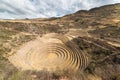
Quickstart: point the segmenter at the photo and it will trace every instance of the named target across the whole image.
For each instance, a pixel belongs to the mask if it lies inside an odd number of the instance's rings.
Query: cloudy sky
[[[62,16],[68,14],[73,13],[79,10],[83,9],[87,9],[87,10],[92,8],[94,7],[98,7],[104,5],[118,3],[120,3],[120,0],[0,0],[0,19],[13,19],[30,18],[42,18],[55,17]]]

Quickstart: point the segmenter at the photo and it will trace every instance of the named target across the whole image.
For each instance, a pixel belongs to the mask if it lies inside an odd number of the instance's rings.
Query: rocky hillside
[[[120,4],[112,4],[114,5],[109,5],[96,8],[92,9],[88,11],[84,10],[81,10],[73,14],[70,14],[59,18],[39,19],[34,19],[14,20],[0,20],[0,80],[52,80],[56,79],[60,80],[61,77],[68,78],[65,80],[81,80],[79,74],[80,76],[79,71],[76,73],[72,73],[69,71],[57,71],[53,73],[51,73],[44,71],[22,71],[18,69],[11,64],[8,59],[8,57],[13,55],[16,54],[16,51],[19,50],[22,45],[32,40],[35,40],[38,36],[41,37],[45,34],[52,33],[56,33],[65,35],[70,32],[70,34],[74,35],[74,34],[78,36],[71,40],[76,43],[79,47],[79,49],[87,53],[90,59],[87,67],[82,74],[83,76],[82,80],[120,80],[120,29]],[[70,76],[72,75],[73,77]]]

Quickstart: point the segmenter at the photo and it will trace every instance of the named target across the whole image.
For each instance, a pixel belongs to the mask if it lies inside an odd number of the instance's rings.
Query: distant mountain
[[[36,38],[44,36],[44,34],[55,33],[61,34],[64,35],[73,35],[74,37],[71,41],[75,43],[78,47],[78,48],[84,52],[86,52],[88,57],[89,57],[89,63],[87,67],[83,72],[83,75],[89,77],[81,80],[119,80],[120,78],[120,28],[120,4],[115,4],[111,5],[108,5],[100,7],[94,8],[88,11],[86,10],[81,10],[73,14],[71,14],[58,18],[54,18],[45,19],[47,18],[41,19],[27,19],[29,18],[22,20],[0,20],[0,78],[1,78],[1,73],[5,75],[2,75],[2,77],[6,80],[13,79],[17,80],[16,75],[19,79],[18,80],[25,78],[25,80],[30,80],[34,73],[36,79],[33,80],[38,80],[42,77],[39,74],[43,75],[45,77],[42,73],[33,71],[31,72],[22,72],[15,68],[8,60],[9,56],[16,54],[16,53],[21,47],[23,45],[30,41],[35,40]],[[78,78],[78,74],[74,75],[72,74],[75,78],[71,77],[71,74],[63,73],[58,73],[53,75],[56,79],[59,75],[59,77],[66,75],[73,80],[77,78],[77,80],[79,80]],[[49,74],[49,78],[51,78],[50,74]]]
[[[68,1],[66,1],[58,0],[53,2],[50,0],[45,1],[35,0],[20,0],[19,2],[17,1],[12,0],[8,1],[1,0],[0,3],[1,3],[0,8],[0,18],[3,19],[18,19],[31,18],[29,19],[34,18],[39,18],[37,17],[44,18],[57,17],[61,17],[61,16],[75,12],[79,10],[85,9],[86,10],[93,8],[97,6],[97,7],[99,6],[111,4],[120,3],[120,1],[118,0],[110,0],[112,1],[108,0],[103,1],[101,0],[92,0],[94,1],[86,0],[73,0],[69,1],[69,3],[68,5]]]

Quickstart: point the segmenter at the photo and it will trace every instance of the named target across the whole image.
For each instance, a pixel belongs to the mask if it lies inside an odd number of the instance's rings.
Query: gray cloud
[[[120,0],[0,0],[0,19],[13,19],[30,18],[39,18],[48,17],[46,18],[51,17],[56,17],[61,16],[75,12],[78,10],[85,9],[90,9],[94,7],[98,7],[104,5],[118,3],[120,3]]]

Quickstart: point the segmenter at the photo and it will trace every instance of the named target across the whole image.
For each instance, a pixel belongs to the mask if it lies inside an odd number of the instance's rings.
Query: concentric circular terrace
[[[47,69],[49,71],[54,71],[59,68],[61,70],[67,69],[71,69],[77,71],[77,70],[81,70],[85,69],[88,63],[88,58],[85,53],[78,49],[77,45],[73,42],[71,41],[72,37],[70,39],[70,35],[69,37],[64,35],[53,33],[49,34],[47,34],[42,37],[37,39],[33,41],[31,41],[21,46],[21,48],[14,54],[8,58],[11,63],[18,68],[24,70],[40,70]]]

